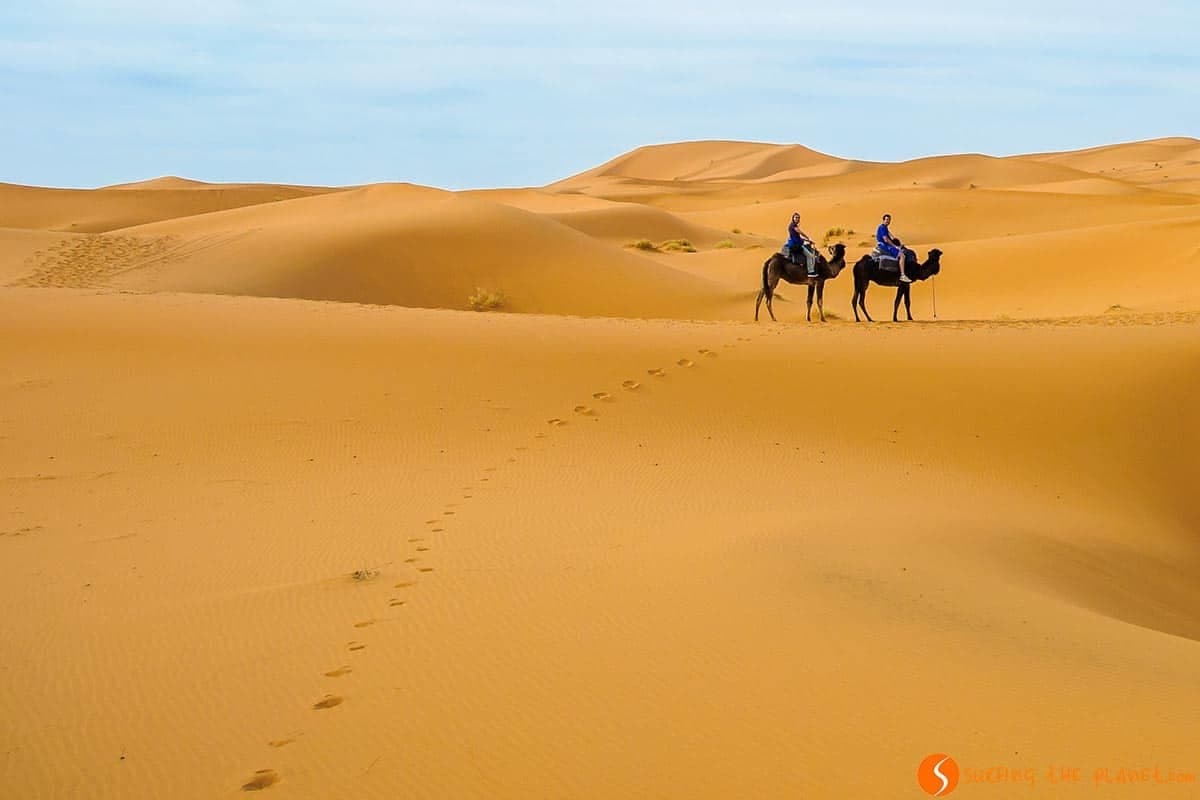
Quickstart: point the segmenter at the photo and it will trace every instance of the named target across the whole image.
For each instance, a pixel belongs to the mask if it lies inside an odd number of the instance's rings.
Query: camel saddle
[[[877,263],[881,271],[886,271],[899,272],[899,260],[895,258],[883,256],[878,247],[869,253],[869,257]]]
[[[877,263],[880,270],[883,271],[899,272],[899,259],[882,255],[877,247],[869,253],[869,257]],[[911,265],[918,262],[915,252],[905,247],[905,252]]]
[[[785,244],[781,249],[780,253],[793,264],[811,269],[815,268],[816,262],[816,254],[807,248],[802,246],[793,248]]]

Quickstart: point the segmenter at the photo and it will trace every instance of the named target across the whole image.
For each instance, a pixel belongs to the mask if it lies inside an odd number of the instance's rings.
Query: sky
[[[978,152],[999,155],[1069,149],[1164,136],[1200,135],[1200,58],[1194,41],[1200,22],[1198,0],[1043,0],[771,2],[508,0],[343,0],[339,2],[210,0],[200,3],[165,0],[4,0],[0,10],[0,181],[40,185],[96,186],[172,174],[210,181],[257,181],[336,185],[398,180],[449,188],[540,185],[584,170],[640,145],[697,139],[731,139],[803,144],[841,157],[893,161],[946,153]]]

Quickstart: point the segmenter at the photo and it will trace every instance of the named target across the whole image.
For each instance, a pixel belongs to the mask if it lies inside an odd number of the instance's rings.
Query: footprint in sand
[[[438,524],[442,521],[438,519],[437,519],[426,520],[425,524],[430,525],[434,525]]]
[[[392,598],[389,602],[389,607],[398,607],[404,605],[406,601],[396,598]]]
[[[417,563],[418,559],[414,557],[412,557],[404,559],[404,563],[408,564],[412,564]]]
[[[352,668],[348,666],[344,665],[336,669],[324,673],[324,676],[334,678],[341,677],[352,672]]]
[[[368,627],[376,623],[378,621],[373,619],[360,622],[354,624],[354,627],[359,629]]]
[[[445,528],[434,528],[430,531],[437,533],[444,532]]]
[[[622,383],[623,388],[629,391],[635,391],[641,388],[641,384],[637,381],[633,380],[627,380]]]
[[[412,537],[408,539],[408,543],[416,543],[425,541],[424,537]]]
[[[563,420],[559,418],[555,418],[548,420],[548,425],[559,427],[568,424]]]
[[[595,416],[595,411],[591,408],[585,405],[579,405],[574,408],[574,412],[581,415],[588,416]]]
[[[682,358],[676,362],[678,366],[686,368],[690,368],[694,366],[694,362],[686,358]]]
[[[417,552],[426,552],[432,549],[428,546],[419,546],[415,548]]]
[[[610,393],[601,391],[602,392],[597,392],[592,395],[594,399],[604,402],[610,402],[615,401],[613,397]]]
[[[451,516],[455,515],[456,511],[448,510],[443,512],[443,515],[447,516]]]
[[[711,350],[705,348],[701,348],[698,352],[702,355],[706,357],[713,358],[717,357],[717,353]]]
[[[334,695],[327,695],[312,705],[313,710],[324,710],[331,709],[340,705],[344,702],[342,697]]]
[[[430,567],[420,567],[417,569],[421,572],[432,572],[434,568]]]
[[[401,582],[394,585],[394,588],[400,589],[409,588],[415,586],[415,582],[409,581]]]
[[[273,740],[268,742],[268,745],[273,748],[280,748],[294,742],[296,740],[293,738],[284,738],[286,739]]]
[[[666,373],[663,369],[659,368],[655,368],[647,370],[648,374],[655,377],[664,377]]]
[[[360,651],[366,648],[367,645],[356,642],[351,642],[348,646],[349,651],[355,652]]]
[[[258,770],[253,777],[242,785],[241,791],[258,791],[267,789],[277,784],[280,780],[279,776],[273,769]]]

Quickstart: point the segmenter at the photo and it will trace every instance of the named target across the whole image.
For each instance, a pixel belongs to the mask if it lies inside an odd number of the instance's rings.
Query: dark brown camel
[[[825,321],[823,310],[823,289],[825,281],[835,278],[845,267],[845,244],[839,243],[829,248],[830,261],[822,254],[817,253],[815,277],[808,277],[805,264],[794,264],[780,253],[775,253],[764,263],[762,271],[762,286],[756,300],[755,321],[758,321],[760,306],[765,296],[767,309],[772,321],[776,321],[772,306],[774,293],[780,279],[792,284],[804,284],[808,286],[807,303],[807,320],[811,323],[811,311],[815,294],[821,323]]]
[[[852,302],[856,322],[860,320],[858,312],[860,306],[868,322],[874,321],[867,311],[865,304],[865,295],[871,281],[885,287],[897,287],[893,310],[893,322],[898,321],[898,311],[901,300],[904,301],[908,321],[912,321],[911,308],[911,283],[901,283],[899,270],[881,270],[879,263],[865,254],[853,267],[854,291]],[[916,254],[912,250],[907,250],[906,273],[914,282],[923,281],[940,273],[940,257],[943,252],[935,248],[929,251],[927,260],[922,264],[918,262]]]

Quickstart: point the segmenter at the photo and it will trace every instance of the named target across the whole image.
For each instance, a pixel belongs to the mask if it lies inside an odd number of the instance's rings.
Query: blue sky
[[[855,0],[817,4],[739,0],[735,2],[516,0],[501,3],[472,0],[343,0],[339,3],[145,0],[46,0],[0,5],[0,181],[61,186],[94,186],[173,173],[201,179],[340,184],[401,180],[452,188],[542,184],[582,170],[644,143],[713,138],[800,143],[844,157],[891,161],[948,152],[1012,153],[1064,149],[1168,135],[1200,135],[1200,59],[1195,55],[1200,6],[1196,0],[948,2]]]

